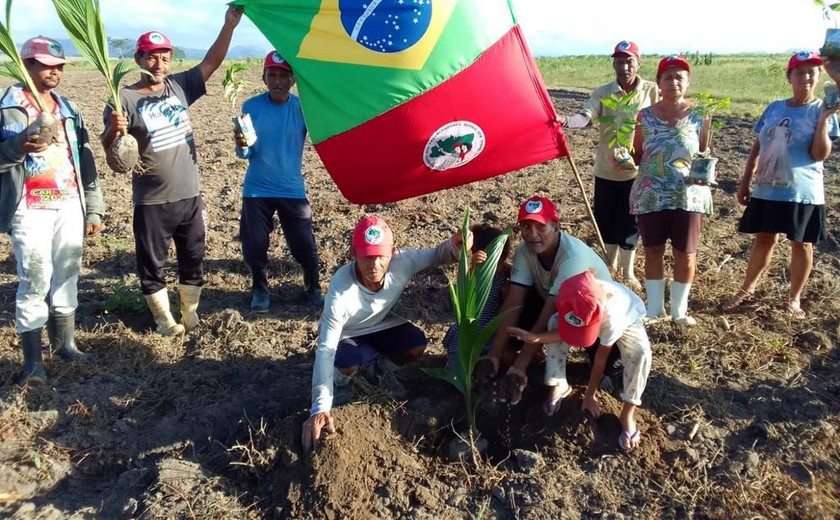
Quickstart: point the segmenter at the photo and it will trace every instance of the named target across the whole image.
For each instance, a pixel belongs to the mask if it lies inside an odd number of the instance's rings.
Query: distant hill
[[[232,59],[236,59],[256,57],[264,57],[268,50],[253,46],[246,46],[238,45],[230,48],[226,58]],[[64,47],[66,56],[77,57],[82,56],[70,39],[59,39],[57,41]],[[185,48],[181,48],[184,52],[187,59],[202,59],[205,55],[208,49]],[[112,57],[119,57],[121,52],[112,45],[109,45],[109,55]],[[132,56],[123,54],[123,57],[128,58]],[[22,44],[18,44],[19,49]]]

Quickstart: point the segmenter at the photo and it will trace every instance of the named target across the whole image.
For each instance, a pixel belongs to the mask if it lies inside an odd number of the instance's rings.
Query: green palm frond
[[[139,68],[135,63],[127,60],[119,60],[112,69],[109,58],[107,38],[102,21],[99,0],[51,0],[61,22],[74,44],[85,58],[104,76],[108,85],[111,103],[116,113],[122,115],[122,109],[121,104],[112,102],[118,98],[118,94],[122,81],[129,72],[149,73]]]
[[[36,90],[34,83],[26,70],[19,52],[14,42],[14,39],[11,31],[10,20],[12,0],[7,0],[6,5],[6,12],[5,25],[0,22],[0,50],[9,57],[11,61],[3,64],[0,68],[0,74],[9,77],[22,84],[33,96],[39,110],[43,112],[46,108]]]

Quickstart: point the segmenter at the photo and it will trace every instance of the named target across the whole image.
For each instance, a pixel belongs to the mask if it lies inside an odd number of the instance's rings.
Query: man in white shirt
[[[323,431],[334,432],[334,424],[330,412],[333,404],[334,386],[345,386],[361,366],[377,362],[385,371],[412,362],[423,354],[427,343],[425,334],[416,326],[391,312],[409,281],[415,274],[432,267],[453,263],[457,260],[462,241],[461,235],[457,234],[433,248],[417,249],[397,249],[391,229],[384,220],[376,216],[362,218],[354,230],[351,247],[354,260],[339,268],[331,279],[320,322],[318,343],[313,371],[311,416],[303,425],[302,440],[304,451],[310,451],[320,440]]]

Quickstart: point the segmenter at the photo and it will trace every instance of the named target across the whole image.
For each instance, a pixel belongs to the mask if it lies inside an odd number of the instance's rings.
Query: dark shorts
[[[669,239],[673,248],[686,253],[693,253],[697,251],[704,218],[704,214],[680,209],[666,210],[645,214],[638,215],[639,228],[644,247],[655,247],[664,245]]]
[[[343,339],[338,344],[334,365],[340,369],[355,367],[362,365],[371,365],[382,355],[391,356],[410,351],[418,347],[425,347],[428,341],[422,330],[411,323],[407,322],[397,326],[372,333]]]
[[[751,198],[739,223],[738,231],[744,233],[784,233],[790,241],[804,243],[815,243],[826,238],[825,211],[825,205],[815,205],[792,202],[774,201],[755,198]]]

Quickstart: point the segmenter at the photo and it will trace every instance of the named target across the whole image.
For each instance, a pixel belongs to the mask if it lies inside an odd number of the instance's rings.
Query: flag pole
[[[604,258],[608,258],[608,254],[598,225],[591,206],[589,202],[588,196],[573,158],[571,154],[567,154],[567,158],[574,174],[576,180],[580,189],[590,218],[593,225],[598,242],[604,254]]]

